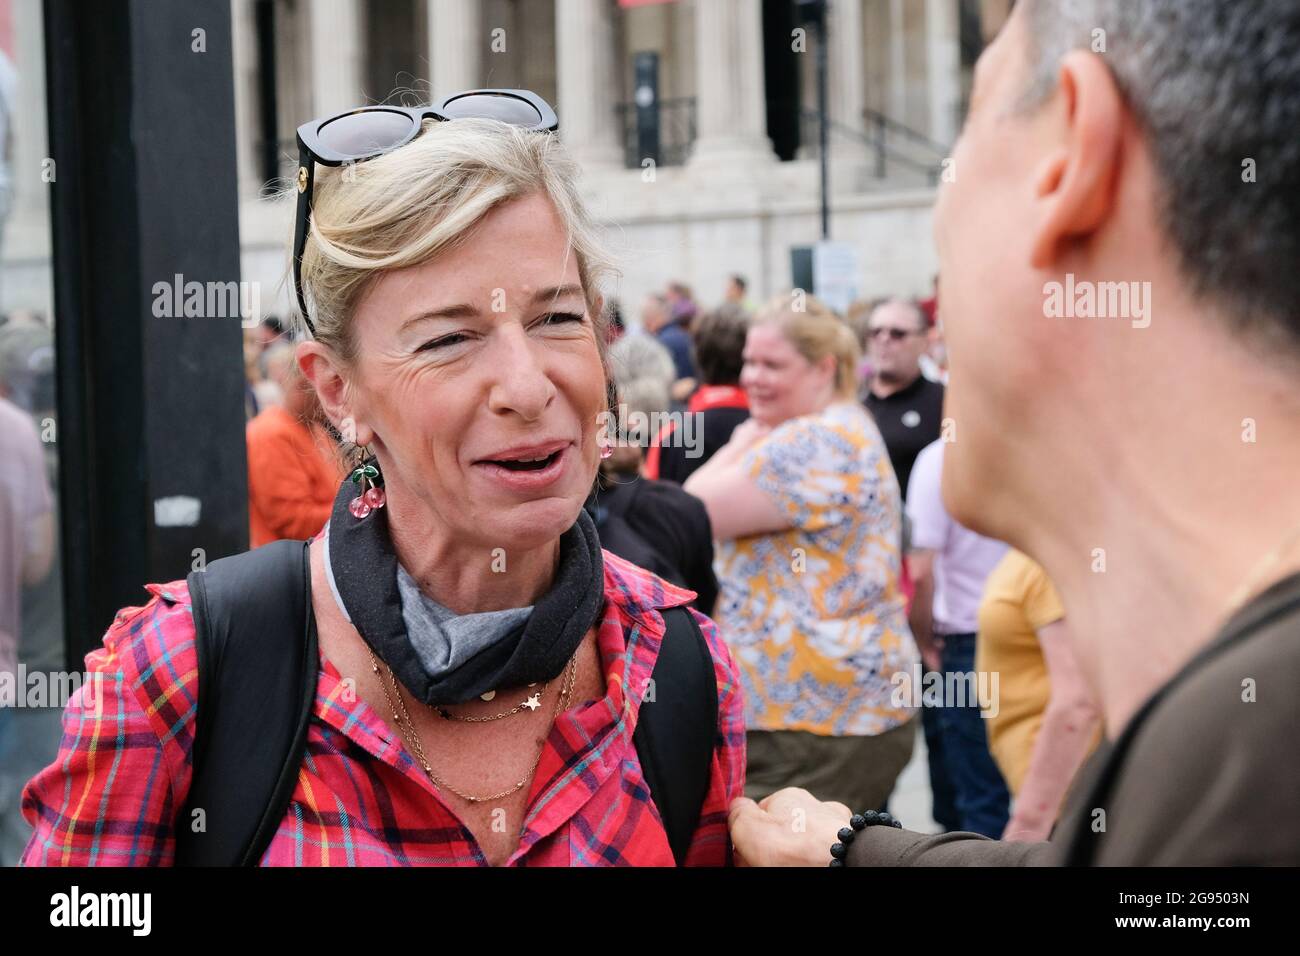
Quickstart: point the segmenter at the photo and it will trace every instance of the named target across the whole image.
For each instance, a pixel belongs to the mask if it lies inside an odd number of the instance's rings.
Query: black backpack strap
[[[294,791],[305,748],[307,727],[314,704],[319,663],[314,616],[311,612],[310,568],[307,542],[285,540],[236,556],[219,559],[187,578],[195,628],[198,665],[198,702],[193,743],[191,787],[175,824],[176,865],[257,865],[286,811]],[[195,832],[197,810],[202,810],[203,831]]]
[[[642,702],[633,740],[652,798],[659,811],[677,866],[684,864],[709,788],[718,724],[717,686],[712,656],[697,621],[685,606],[662,610],[666,631],[652,674],[654,697]]]

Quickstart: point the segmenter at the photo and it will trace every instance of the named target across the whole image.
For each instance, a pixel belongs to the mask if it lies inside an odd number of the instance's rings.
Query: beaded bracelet
[[[866,811],[865,813],[853,815],[850,820],[850,826],[840,829],[837,834],[839,842],[832,845],[830,852],[832,858],[828,866],[835,867],[842,867],[849,847],[859,831],[869,826],[878,825],[901,828],[902,824],[889,813],[882,811]]]

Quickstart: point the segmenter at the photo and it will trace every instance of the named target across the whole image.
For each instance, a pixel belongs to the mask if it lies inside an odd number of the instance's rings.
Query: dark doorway
[[[425,22],[414,0],[368,0],[364,10],[365,36],[365,93],[370,101],[413,105],[432,99],[427,87],[428,62],[424,57]]]
[[[793,31],[797,27],[793,0],[763,0],[763,44],[767,131],[779,160],[788,161],[794,159],[800,144],[801,111],[800,57],[811,54],[811,45],[805,53],[795,53]]]

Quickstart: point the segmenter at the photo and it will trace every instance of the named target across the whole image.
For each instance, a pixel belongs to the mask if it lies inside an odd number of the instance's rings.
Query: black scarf
[[[329,559],[338,594],[356,630],[415,698],[430,706],[465,703],[488,691],[547,681],[559,676],[604,607],[603,562],[596,528],[585,510],[580,511],[576,522],[560,537],[560,564],[552,588],[535,602],[532,613],[523,624],[438,679],[430,676],[408,639],[397,582],[398,562],[387,527],[387,507],[375,509],[364,520],[353,517],[347,506],[358,493],[358,486],[345,478],[335,501],[328,533]]]

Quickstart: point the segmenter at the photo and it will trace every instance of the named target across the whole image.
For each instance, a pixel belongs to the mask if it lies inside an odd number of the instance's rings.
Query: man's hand
[[[831,859],[830,848],[838,839],[838,830],[849,825],[852,811],[841,803],[819,801],[807,791],[799,788],[785,788],[758,802],[742,797],[732,801],[729,810],[729,829],[735,852],[735,863],[740,866],[828,866]]]

